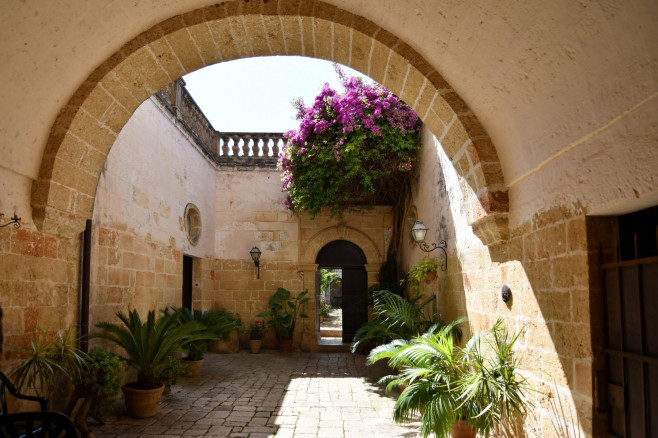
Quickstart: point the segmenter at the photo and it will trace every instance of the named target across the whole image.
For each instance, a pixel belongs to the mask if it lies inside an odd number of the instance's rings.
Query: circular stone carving
[[[198,242],[201,234],[201,218],[199,210],[197,206],[189,202],[186,206],[184,216],[185,230],[187,238],[190,243],[195,246]]]

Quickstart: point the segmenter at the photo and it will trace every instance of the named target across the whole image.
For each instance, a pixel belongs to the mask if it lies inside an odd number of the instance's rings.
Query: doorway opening
[[[194,264],[194,258],[190,256],[184,255],[183,258],[183,270],[182,293],[182,307],[192,311],[192,309],[193,276]]]
[[[316,261],[318,268],[316,272],[316,331],[318,335],[318,344],[323,345],[350,344],[358,328],[367,321],[367,274],[365,268],[367,261],[363,251],[357,245],[345,240],[337,240],[327,244],[319,251]],[[321,322],[321,313],[325,313],[325,320]],[[323,304],[326,310],[323,312]]]
[[[321,342],[327,344],[341,344],[343,327],[342,322],[342,268],[322,268],[318,270],[320,277],[320,298],[319,302],[320,338]]]

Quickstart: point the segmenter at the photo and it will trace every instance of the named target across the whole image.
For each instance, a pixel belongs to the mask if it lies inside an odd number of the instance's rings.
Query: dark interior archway
[[[367,321],[367,274],[364,266],[367,260],[362,250],[357,245],[345,240],[336,240],[325,245],[318,253],[316,260],[319,269],[328,268],[341,269],[342,273],[342,339],[345,344],[351,342],[357,329]]]

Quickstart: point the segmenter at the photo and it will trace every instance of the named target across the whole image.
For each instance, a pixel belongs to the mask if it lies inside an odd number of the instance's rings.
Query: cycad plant
[[[177,319],[178,325],[183,325],[194,321],[204,327],[201,332],[208,337],[201,339],[188,340],[182,346],[186,355],[185,359],[192,361],[202,360],[205,354],[208,350],[209,341],[220,339],[228,336],[232,330],[241,326],[241,320],[232,313],[225,310],[208,311],[196,310],[193,311],[187,308],[182,307],[180,308],[168,308],[163,312],[168,315],[170,309]]]
[[[390,366],[399,370],[398,374],[384,377],[380,382],[387,385],[388,390],[395,386],[403,385],[407,387],[400,395],[394,408],[394,419],[398,422],[407,422],[421,415],[421,432],[425,438],[433,433],[438,437],[448,437],[455,422],[462,420],[484,437],[489,437],[494,432],[508,436],[513,436],[514,427],[530,408],[527,394],[530,390],[527,380],[518,374],[519,362],[512,349],[519,336],[520,332],[510,338],[500,319],[490,330],[477,333],[463,349],[455,343],[452,326],[464,321],[458,320],[439,329],[433,327],[424,334],[409,340],[396,340],[376,348],[370,354],[367,360],[370,364],[386,358]]]
[[[137,311],[132,309],[127,315],[121,312],[116,313],[122,324],[106,322],[99,322],[95,326],[103,330],[98,336],[109,340],[117,344],[125,351],[127,365],[138,370],[138,379],[134,387],[138,389],[151,389],[161,386],[154,376],[167,364],[168,357],[181,350],[182,344],[193,341],[212,339],[205,331],[205,327],[197,322],[188,322],[184,324],[178,324],[177,314],[166,314],[157,318],[154,311],[148,311],[147,319],[143,322]]]
[[[445,321],[437,313],[430,311],[429,305],[437,298],[433,295],[427,297],[417,295],[409,300],[389,291],[383,290],[375,293],[373,311],[375,318],[361,326],[355,334],[353,343],[351,347],[352,352],[357,351],[359,345],[365,342],[372,342],[378,345],[397,339],[410,339],[419,335],[435,325],[441,327],[445,325]],[[461,331],[457,325],[451,325],[453,333],[457,340],[461,339]]]

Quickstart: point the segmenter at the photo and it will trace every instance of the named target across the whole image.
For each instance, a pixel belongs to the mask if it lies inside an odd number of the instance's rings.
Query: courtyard
[[[365,366],[365,356],[347,353],[302,353],[282,354],[275,350],[264,350],[259,354],[251,354],[243,350],[233,354],[207,354],[200,377],[181,378],[168,395],[164,395],[156,417],[144,419],[133,419],[124,415],[122,399],[116,404],[116,413],[107,417],[104,426],[90,424],[92,433],[98,438],[211,437],[324,437],[328,438],[351,437],[415,437],[420,424],[398,425],[393,422],[392,412],[397,394],[388,394],[375,382],[388,371],[385,366]]]

